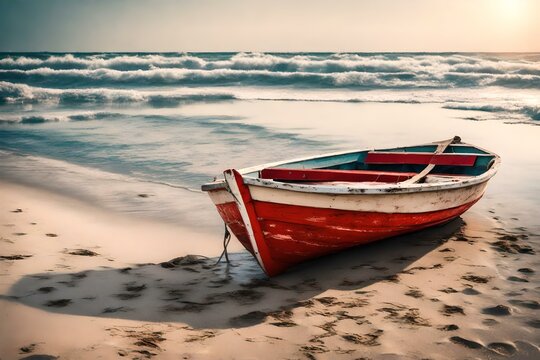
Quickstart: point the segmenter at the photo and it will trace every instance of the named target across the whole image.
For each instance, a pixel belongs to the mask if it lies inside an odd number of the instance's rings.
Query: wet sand
[[[231,263],[215,263],[221,252],[221,239],[171,225],[105,212],[74,200],[40,190],[2,182],[0,190],[0,359],[15,359],[39,355],[63,359],[128,358],[199,359],[276,358],[299,359],[408,359],[491,358],[536,359],[540,357],[539,344],[540,335],[538,257],[540,237],[515,218],[509,218],[486,205],[474,207],[461,218],[440,227],[358,248],[304,264],[279,277],[267,279],[254,260],[235,242],[230,242]]]

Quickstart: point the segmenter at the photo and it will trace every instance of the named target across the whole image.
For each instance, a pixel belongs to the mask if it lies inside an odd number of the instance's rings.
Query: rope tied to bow
[[[223,251],[218,259],[215,264],[215,265],[219,264],[224,256],[225,256],[226,261],[229,265],[230,261],[230,260],[228,256],[227,247],[231,239],[231,234],[226,224],[225,225],[225,229],[223,243]]]

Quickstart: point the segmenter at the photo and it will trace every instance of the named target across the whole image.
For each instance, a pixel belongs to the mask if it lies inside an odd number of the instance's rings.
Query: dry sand
[[[518,218],[507,219],[495,210],[476,206],[461,218],[444,226],[358,248],[304,264],[281,276],[269,279],[264,276],[254,260],[235,243],[231,248],[231,265],[215,263],[221,251],[221,240],[173,226],[108,213],[77,201],[42,191],[2,182],[0,188],[0,359],[30,358],[91,359],[105,358],[222,359],[457,359],[538,359],[540,336],[538,257],[540,237],[523,226]]]

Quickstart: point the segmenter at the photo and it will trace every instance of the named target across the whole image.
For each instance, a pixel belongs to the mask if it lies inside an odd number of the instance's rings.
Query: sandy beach
[[[231,264],[215,264],[222,244],[206,235],[167,223],[138,219],[92,207],[85,203],[48,192],[3,181],[0,185],[0,320],[0,358],[85,359],[109,358],[222,359],[284,358],[291,359],[451,359],[496,359],[500,358],[533,359],[540,357],[539,338],[538,235],[523,227],[517,218],[504,218],[494,209],[474,208],[461,218],[441,227],[384,241],[307,263],[279,277],[267,279],[254,260],[235,243],[231,243]]]
[[[540,163],[538,153],[540,110],[540,53],[398,52],[299,52],[289,52],[188,52],[0,53],[0,360],[23,359],[396,359],[540,359],[540,221]],[[230,263],[220,259],[225,226],[201,185],[223,175],[223,171],[301,157],[357,149],[384,149],[450,139],[456,135],[465,142],[500,155],[501,164],[482,198],[462,216],[445,225],[359,247],[304,263],[270,279],[234,237],[229,246]],[[411,213],[420,213],[424,203],[449,205],[442,199],[410,201]],[[323,20],[298,27],[312,31]],[[350,2],[368,7],[381,2]],[[218,40],[229,26],[219,26]],[[386,20],[387,7],[379,5]],[[395,25],[400,35],[405,27]],[[420,32],[431,33],[432,25]]]

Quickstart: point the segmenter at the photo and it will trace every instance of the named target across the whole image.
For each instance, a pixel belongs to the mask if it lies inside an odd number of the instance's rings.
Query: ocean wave
[[[117,118],[123,116],[125,114],[109,112],[82,112],[84,113],[68,114],[16,114],[0,115],[0,123],[9,124],[39,124],[53,122],[76,121],[101,120],[104,119]]]
[[[428,88],[494,86],[522,88],[540,88],[540,56],[532,56],[521,58],[501,55],[469,54],[280,54],[255,53],[230,54],[55,54],[0,55],[0,80],[56,87],[139,86],[186,85],[190,86],[221,85],[238,85],[320,87],[324,88],[335,87],[376,89],[387,88]]]
[[[519,114],[536,121],[540,120],[540,105],[509,104],[504,103],[495,105],[493,104],[477,104],[457,103],[452,104],[447,104],[443,106],[444,108],[457,110],[476,111],[488,112],[493,113],[498,113],[502,115],[500,116],[505,116],[505,114]]]
[[[114,103],[120,104],[139,103],[147,103],[155,107],[175,107],[180,104],[194,102],[207,102],[237,100],[286,101],[327,102],[349,102],[353,103],[366,102],[407,103],[444,102],[441,96],[437,96],[432,93],[398,92],[340,92],[336,93],[305,90],[286,91],[270,89],[266,90],[262,89],[228,88],[219,93],[213,88],[186,88],[167,90],[162,89],[150,90],[136,89],[87,88],[53,89],[0,81],[0,103],[11,104],[64,104],[68,105]]]
[[[203,68],[206,62],[202,59],[192,56],[186,56],[172,57],[160,55],[119,55],[106,58],[98,55],[93,55],[81,57],[69,53],[64,55],[53,55],[43,58],[42,57],[36,58],[29,56],[10,56],[0,59],[0,68],[7,69],[34,69],[43,67],[47,67],[55,69],[92,69],[107,68],[121,70],[128,70],[149,69],[155,67]]]
[[[520,114],[533,120],[540,120],[540,108],[534,100],[538,90],[529,90],[529,95],[519,94],[512,96],[506,92],[502,94],[495,93],[480,95],[474,90],[456,92],[452,89],[391,91],[386,90],[323,92],[305,89],[301,90],[254,89],[233,87],[225,89],[221,92],[216,92],[215,88],[192,88],[147,90],[98,88],[76,89],[53,89],[6,82],[0,82],[0,103],[17,104],[57,104],[75,106],[79,104],[132,104],[145,103],[153,107],[176,107],[183,104],[198,102],[214,102],[236,100],[280,101],[325,102],[336,102],[359,103],[364,102],[417,104],[424,103],[437,103],[448,109],[467,110],[473,110],[496,113],[509,113]],[[42,121],[60,121],[71,120],[57,118]],[[32,122],[32,119],[22,120],[18,118],[15,122]],[[477,103],[471,103],[472,99],[476,99]],[[33,122],[41,122],[38,118]]]
[[[78,104],[91,103],[147,103],[153,106],[160,107],[173,107],[185,103],[203,101],[222,101],[235,99],[234,95],[223,92],[199,92],[183,93],[176,91],[169,90],[159,91],[151,91],[116,89],[100,88],[80,89],[76,88],[68,89],[54,89],[29,86],[29,85],[0,81],[0,104],[5,103],[17,104],[32,103]]]
[[[322,87],[326,88],[337,87],[380,88],[407,88],[436,87],[438,84],[414,79],[414,74],[400,73],[380,73],[376,74],[356,72],[325,74],[302,72],[273,72],[266,70],[234,70],[230,69],[208,70],[164,69],[121,71],[109,69],[85,70],[72,69],[68,70],[56,70],[49,68],[39,68],[31,70],[0,70],[0,80],[11,82],[64,88],[76,85],[85,87],[100,86],[165,86],[169,85],[184,86],[213,86],[236,85],[267,86],[288,86],[295,85],[303,87]]]
[[[524,74],[456,72],[449,71],[419,72],[404,71],[398,72],[374,72],[356,71],[325,73],[299,71],[295,72],[260,70],[215,69],[215,70],[158,68],[147,70],[131,70],[123,71],[111,69],[66,69],[39,68],[30,70],[10,69],[0,69],[0,81],[58,88],[81,87],[118,87],[201,86],[291,86],[303,88],[346,88],[369,89],[408,89],[462,87],[480,87],[493,86],[540,89],[540,75]]]
[[[303,72],[326,73],[358,71],[356,72],[409,72],[416,73],[425,72],[434,74],[441,71],[449,72],[500,74],[517,73],[521,74],[540,75],[540,63],[537,58],[527,59],[517,59],[500,56],[473,54],[354,54],[345,53],[325,54],[292,54],[246,53],[210,55],[198,54],[108,54],[76,55],[72,54],[40,55],[10,55],[0,58],[0,69],[17,69],[26,70],[46,67],[54,69],[111,69],[123,71],[134,70],[150,70],[156,68],[172,68],[208,70],[226,69],[235,70],[266,70],[274,72]]]

